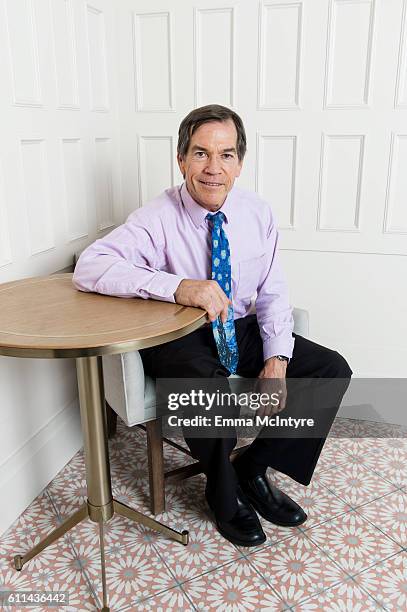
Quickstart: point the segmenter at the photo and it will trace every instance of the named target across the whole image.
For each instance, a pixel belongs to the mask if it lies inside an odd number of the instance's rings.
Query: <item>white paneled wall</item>
[[[194,71],[195,107],[211,103],[215,100],[226,106],[234,106],[235,94],[235,7],[194,8]]]
[[[2,136],[0,147],[2,233],[6,235],[0,248],[0,280],[5,281],[42,273],[52,272],[70,265],[73,251],[81,248],[120,222],[123,215],[120,193],[118,121],[116,96],[117,80],[115,13],[112,0],[1,0],[0,5],[0,73],[2,85],[0,104]]]
[[[407,0],[265,0],[258,3],[241,0],[176,1],[156,0],[153,8],[149,0],[122,0],[119,15],[121,77],[119,87],[124,205],[127,213],[161,191],[162,187],[181,181],[173,156],[179,122],[193,106],[214,102],[233,106],[242,116],[248,133],[248,153],[239,183],[262,194],[271,203],[280,227],[280,243],[294,303],[310,310],[312,336],[318,341],[336,347],[345,354],[357,375],[405,376],[407,372],[407,319],[404,306],[407,296],[400,272],[407,269],[407,181],[404,169],[407,159]],[[142,35],[143,26],[158,45],[155,53]],[[162,101],[161,109],[143,104],[143,99]]]
[[[2,86],[0,101],[0,282],[54,272],[72,265],[72,254],[111,229],[123,219],[120,191],[119,128],[117,112],[117,50],[114,3],[110,0],[0,0],[0,79]],[[61,468],[81,445],[75,369],[73,360],[39,361],[0,357],[0,429],[2,433],[0,452],[0,499],[8,499],[0,513],[0,533],[4,530]]]
[[[170,186],[174,184],[174,139],[170,136],[150,136],[138,135],[138,160],[139,182],[139,202],[145,202],[153,198]]]
[[[265,3],[261,5],[260,16],[259,62],[258,97],[258,108],[262,110],[293,109],[299,109],[299,100],[301,65],[302,14],[303,2],[287,2],[285,3]]]
[[[351,109],[364,108],[369,105],[371,76],[373,39],[375,19],[375,0],[332,0],[329,7],[325,89],[324,108]]]
[[[392,133],[391,137],[389,169],[386,196],[384,222],[384,232],[391,234],[402,234],[407,235],[407,208],[406,204],[407,184],[407,175],[406,171],[407,165],[407,134],[396,134]]]
[[[53,272],[70,264],[73,253],[120,223],[136,207],[181,180],[175,158],[178,123],[193,107],[211,102],[230,105],[240,113],[247,127],[248,151],[239,185],[259,191],[271,204],[279,222],[282,253],[294,304],[310,309],[312,338],[342,351],[357,375],[406,376],[407,330],[405,277],[407,270],[407,0],[153,0],[0,0],[0,77],[2,82],[0,161],[0,281]],[[49,393],[36,403],[35,376],[31,383],[29,404],[15,382],[38,369],[38,363],[0,358],[0,377],[2,388],[1,427],[12,433],[0,448],[0,494],[16,500],[7,517],[0,520],[0,532],[80,444],[73,362],[43,363],[41,372]],[[25,481],[24,462],[30,460],[36,486],[9,495],[10,474],[16,485]],[[45,465],[40,453],[52,453]],[[20,424],[29,414],[25,429]]]
[[[317,230],[326,230],[340,232],[360,231],[360,214],[361,184],[363,173],[363,159],[365,139],[363,135],[324,135],[321,148],[321,187],[319,193],[319,197],[317,217]]]
[[[256,166],[256,189],[259,193],[266,194],[272,198],[274,214],[278,220],[280,229],[295,229],[295,184],[297,140],[296,136],[268,136],[257,133]]]
[[[170,12],[141,13],[133,12],[134,60],[136,99],[136,110],[151,112],[158,111],[173,111],[174,91],[172,46],[172,39],[171,16]]]

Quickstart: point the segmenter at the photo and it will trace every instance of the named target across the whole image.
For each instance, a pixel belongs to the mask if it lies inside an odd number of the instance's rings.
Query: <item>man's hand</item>
[[[213,322],[220,316],[223,323],[226,322],[228,314],[228,306],[232,304],[216,280],[197,280],[183,279],[180,283],[175,293],[175,299],[176,303],[188,306],[199,307],[207,311],[210,321]]]
[[[286,375],[287,363],[276,358],[271,358],[266,360],[263,368],[258,377],[258,381],[256,385],[256,391],[260,393],[268,393],[269,396],[276,392],[280,399],[279,405],[275,406],[272,405],[260,407],[256,413],[260,416],[269,416],[278,412],[284,409],[286,405],[287,394],[286,381]]]

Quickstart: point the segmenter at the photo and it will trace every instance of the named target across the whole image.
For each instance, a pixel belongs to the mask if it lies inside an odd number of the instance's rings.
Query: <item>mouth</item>
[[[221,183],[214,182],[208,181],[204,181],[200,180],[199,182],[206,187],[211,188],[218,188],[223,186],[223,184]]]

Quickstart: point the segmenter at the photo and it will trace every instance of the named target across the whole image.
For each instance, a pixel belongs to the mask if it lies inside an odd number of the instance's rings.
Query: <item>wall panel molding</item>
[[[278,228],[286,230],[295,230],[296,167],[297,151],[297,135],[266,135],[258,133],[256,151],[256,191],[266,200],[272,204],[273,212],[277,218]]]
[[[89,70],[90,96],[91,103],[89,108],[93,111],[102,112],[109,112],[109,107],[108,78],[107,73],[106,33],[105,18],[104,12],[89,4],[86,4],[86,13],[87,35]]]
[[[6,25],[7,29],[13,90],[12,95],[13,104],[17,106],[36,107],[43,107],[41,87],[40,69],[38,47],[38,37],[35,10],[32,0],[5,0]]]
[[[113,180],[112,165],[112,143],[110,138],[95,138],[95,177],[96,199],[97,225],[97,233],[113,227],[115,225],[114,218]]]
[[[140,205],[142,205],[170,186],[174,185],[174,140],[172,136],[165,135],[161,136],[159,135],[150,136],[138,135],[138,165],[139,187],[139,199]]]
[[[194,64],[194,93],[195,107],[215,102],[231,107],[235,106],[236,102],[235,88],[236,82],[235,65],[235,40],[236,26],[235,7],[194,8],[194,46],[193,50]],[[202,40],[209,41],[217,40],[217,44],[203,44]]]
[[[175,111],[174,102],[175,98],[174,89],[171,12],[152,12],[150,13],[133,13],[133,51],[135,90],[135,103],[136,111],[143,112],[156,112]],[[160,78],[156,79],[159,73]]]
[[[257,105],[259,110],[294,110],[300,108],[301,51],[302,46],[303,12],[303,1],[284,2],[261,2],[259,13],[259,57],[257,66],[258,70],[258,98]]]
[[[55,55],[56,83],[57,90],[58,108],[62,109],[79,110],[79,92],[75,24],[72,0],[55,0],[50,4],[53,15],[53,20]]]
[[[83,159],[82,142],[80,137],[74,138],[70,137],[61,139],[62,157],[62,162],[64,174],[64,198],[66,222],[69,242],[88,236],[87,200],[85,186],[85,172]]]
[[[385,205],[383,234],[407,234],[407,180],[406,176],[407,158],[407,134],[396,134],[392,133],[390,151],[388,176]]]
[[[37,255],[55,248],[55,241],[50,201],[49,182],[50,171],[46,151],[46,141],[40,137],[30,139],[21,139],[20,144],[20,149],[22,165],[22,174],[25,199],[25,212],[27,223],[31,255]]]
[[[320,164],[320,176],[317,215],[317,230],[335,232],[360,232],[360,217],[365,139],[365,135],[322,134]]]
[[[324,109],[360,109],[369,107],[375,13],[375,0],[330,0],[328,16],[324,94]]]
[[[0,268],[12,263],[12,259],[10,237],[10,229],[7,212],[4,185],[4,175],[2,166],[0,162]]]
[[[396,82],[394,107],[397,109],[407,109],[407,0],[404,0],[402,9],[401,30],[400,34],[399,51]]]

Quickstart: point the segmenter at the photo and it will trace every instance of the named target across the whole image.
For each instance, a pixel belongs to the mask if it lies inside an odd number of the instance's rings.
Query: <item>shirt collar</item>
[[[208,210],[199,205],[192,197],[187,190],[186,183],[184,182],[181,187],[180,191],[181,199],[195,226],[198,228],[203,224],[208,213]],[[231,201],[231,197],[233,192],[233,188],[228,194],[220,210],[225,214],[225,222],[228,223],[230,217]]]

